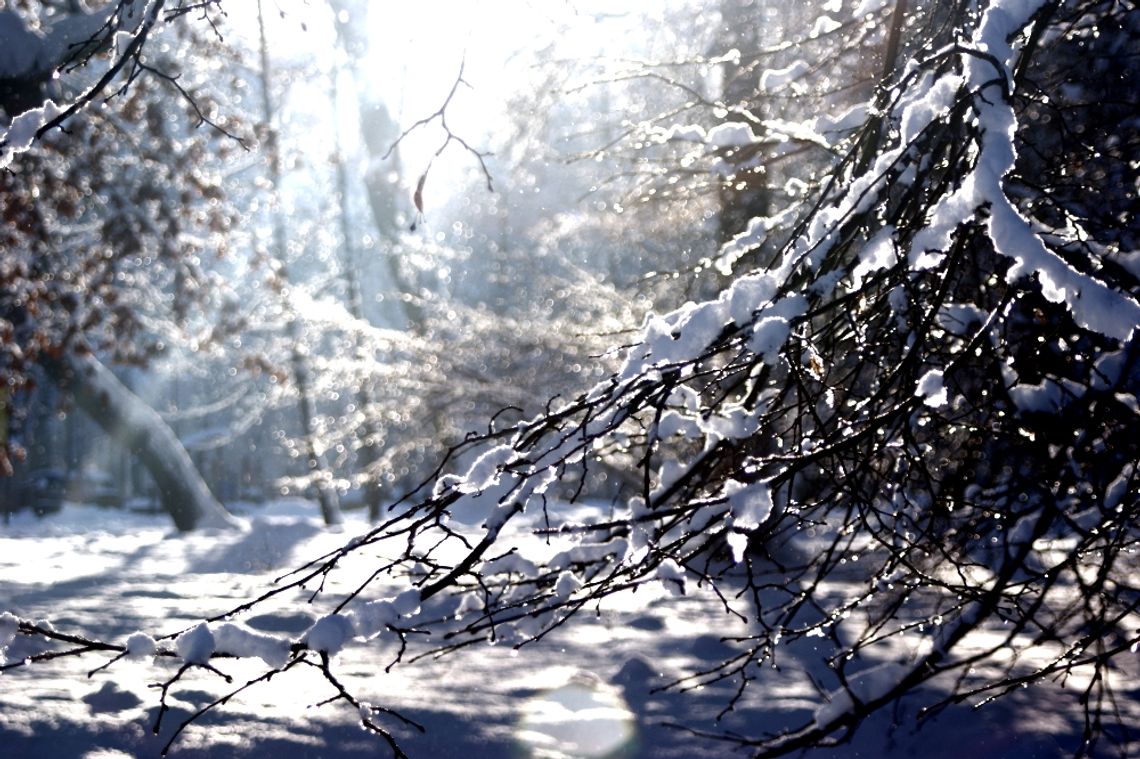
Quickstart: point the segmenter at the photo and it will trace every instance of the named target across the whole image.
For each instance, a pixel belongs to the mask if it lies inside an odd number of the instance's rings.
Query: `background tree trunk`
[[[258,2],[258,18],[262,115],[266,138],[263,149],[268,159],[269,179],[274,206],[272,217],[272,252],[278,263],[278,276],[282,284],[287,334],[294,347],[291,354],[292,379],[298,393],[298,407],[306,457],[306,475],[311,477],[325,525],[340,525],[343,521],[336,489],[331,483],[330,469],[317,441],[314,403],[311,394],[307,358],[301,348],[302,329],[288,290],[290,279],[286,239],[285,219],[280,204],[280,191],[282,176],[279,138],[274,127],[275,109],[272,94],[272,73],[262,5]]]
[[[181,443],[159,414],[132,392],[92,354],[67,351],[57,358],[44,358],[42,364],[50,378],[63,390],[73,397],[78,407],[145,466],[156,485],[161,505],[181,532],[202,528],[236,527],[238,523],[213,495]]]

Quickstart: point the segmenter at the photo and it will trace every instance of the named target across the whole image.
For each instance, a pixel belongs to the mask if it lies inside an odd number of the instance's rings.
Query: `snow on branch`
[[[141,74],[149,73],[170,85],[195,109],[199,120],[244,146],[242,140],[205,115],[191,94],[179,82],[179,77],[161,71],[143,60],[143,51],[152,33],[176,18],[196,12],[214,27],[210,12],[219,6],[221,0],[215,0],[167,8],[165,0],[118,0],[97,11],[71,13],[53,22],[42,36],[28,32],[16,11],[0,11],[0,31],[20,39],[22,50],[15,58],[0,59],[0,78],[21,82],[22,90],[38,93],[61,72],[70,72],[90,64],[98,53],[110,52],[110,62],[96,80],[71,98],[39,98],[43,105],[13,101],[0,104],[12,119],[6,128],[0,128],[0,168],[7,167],[17,154],[27,151],[37,139],[57,128],[101,98],[106,101],[124,93]]]

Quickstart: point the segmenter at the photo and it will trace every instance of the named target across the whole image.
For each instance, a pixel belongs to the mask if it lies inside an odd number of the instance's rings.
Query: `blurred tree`
[[[258,14],[261,108],[262,128],[265,134],[263,147],[267,162],[269,191],[272,195],[271,249],[274,260],[272,289],[281,295],[284,321],[288,341],[290,378],[296,389],[297,409],[300,419],[306,476],[316,493],[322,517],[328,526],[343,522],[337,493],[324,452],[325,447],[318,437],[316,414],[310,376],[311,369],[302,337],[303,325],[295,309],[293,288],[295,276],[291,274],[287,251],[290,233],[279,197],[282,182],[281,153],[273,92],[273,78],[262,1],[258,0]]]
[[[42,72],[99,66],[109,59],[107,72],[92,86],[73,76],[51,79],[52,94],[60,102],[39,108],[23,96],[3,100],[9,123],[4,133],[0,196],[4,198],[3,262],[0,266],[0,377],[18,418],[39,367],[74,395],[91,417],[146,461],[159,490],[160,500],[180,529],[228,523],[229,517],[194,470],[184,450],[160,418],[101,365],[99,355],[118,363],[143,365],[173,342],[206,340],[212,328],[200,316],[220,294],[206,261],[220,254],[232,219],[223,203],[218,163],[238,145],[220,132],[192,133],[215,109],[217,93],[205,85],[206,71],[178,71],[177,52],[195,47],[210,51],[216,42],[180,25],[168,33],[168,52],[151,51],[145,63],[131,40],[144,41],[157,19],[162,3],[132,12],[130,3],[117,3],[100,12],[75,12],[65,4],[45,3],[32,9],[21,6],[2,12],[4,27],[38,43],[35,66],[19,68],[36,46],[11,48],[4,66],[6,93],[21,91],[34,101],[43,95]],[[52,130],[113,84],[117,87],[118,109],[94,109],[69,121],[67,134]],[[0,457],[20,454],[9,442]],[[121,48],[111,50],[115,33]],[[180,101],[185,110],[168,109]]]

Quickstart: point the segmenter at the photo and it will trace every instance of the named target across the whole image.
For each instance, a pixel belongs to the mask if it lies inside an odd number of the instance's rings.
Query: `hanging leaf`
[[[427,175],[426,171],[419,177],[413,198],[414,205],[418,213],[422,215],[424,211],[423,206],[423,191]]]
[[[414,232],[419,224],[424,218],[423,195],[423,191],[427,176],[428,171],[426,168],[419,178],[413,196],[413,201],[417,214],[409,229]]]

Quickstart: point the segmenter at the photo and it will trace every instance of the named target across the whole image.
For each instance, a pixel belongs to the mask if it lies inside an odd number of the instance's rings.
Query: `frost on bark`
[[[91,354],[69,351],[56,358],[42,360],[42,364],[52,379],[75,399],[76,404],[113,439],[141,461],[154,481],[162,508],[170,515],[179,531],[207,528],[229,528],[237,526],[237,522],[212,494],[195,467],[189,455],[171,429],[153,409],[121,383],[110,370]]]

